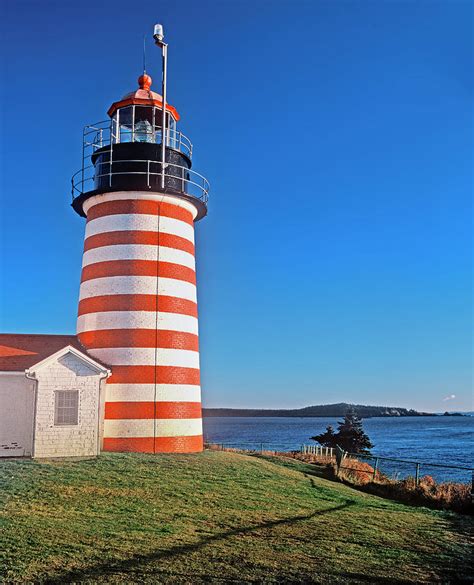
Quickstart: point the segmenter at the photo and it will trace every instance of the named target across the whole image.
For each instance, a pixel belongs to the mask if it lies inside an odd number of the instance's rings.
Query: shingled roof
[[[20,334],[0,334],[0,371],[23,371],[29,368],[60,350],[70,345],[86,355],[89,355],[86,350],[80,343],[75,335]]]

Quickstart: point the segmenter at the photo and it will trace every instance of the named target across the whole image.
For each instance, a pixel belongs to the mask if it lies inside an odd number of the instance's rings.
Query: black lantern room
[[[138,80],[139,89],[125,96],[111,106],[108,112],[110,120],[86,126],[83,138],[83,168],[72,178],[73,200],[72,207],[84,217],[83,204],[91,196],[114,191],[150,191],[168,194],[192,201],[198,210],[197,220],[206,215],[209,185],[206,179],[192,169],[192,143],[177,128],[179,114],[173,106],[166,104],[165,149],[163,149],[163,101],[161,96],[151,90],[152,78],[144,73]],[[165,152],[164,170],[162,161]]]

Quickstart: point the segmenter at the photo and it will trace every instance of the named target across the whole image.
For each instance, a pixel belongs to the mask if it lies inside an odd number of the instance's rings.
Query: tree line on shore
[[[399,417],[422,416],[438,416],[431,413],[421,412],[415,410],[397,407],[357,405],[345,403],[337,403],[335,404],[310,406],[298,409],[247,409],[225,408],[203,408],[203,417],[223,417],[227,416],[240,417],[250,417],[254,416],[263,417],[337,417],[344,416],[347,412],[353,410],[360,418],[383,417]]]

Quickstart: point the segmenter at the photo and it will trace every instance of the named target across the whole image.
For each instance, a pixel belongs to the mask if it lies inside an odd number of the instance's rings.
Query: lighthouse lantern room
[[[144,72],[138,79],[138,89],[112,104],[108,111],[109,120],[86,126],[83,135],[83,165],[72,178],[73,209],[86,219],[86,226],[77,327],[79,341],[91,355],[110,367],[113,375],[107,380],[104,410],[103,449],[111,451],[166,452],[195,452],[203,449],[201,406],[194,237],[194,222],[206,216],[209,182],[192,168],[193,149],[190,140],[178,130],[179,113],[166,100],[167,48],[160,25],[156,25],[154,37],[162,52],[163,64],[162,95],[151,90],[152,78]]]

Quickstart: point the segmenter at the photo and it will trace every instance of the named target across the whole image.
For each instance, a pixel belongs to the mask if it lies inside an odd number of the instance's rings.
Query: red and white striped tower
[[[175,128],[180,115],[162,96],[150,90],[152,79],[144,73],[139,79],[139,89],[113,104],[109,110],[110,121],[85,127],[83,167],[73,178],[73,208],[87,218],[77,328],[78,337],[90,354],[111,366],[113,375],[107,380],[103,449],[110,451],[159,452],[197,452],[203,449],[201,409],[194,237],[194,222],[206,215],[208,187],[206,179],[191,169],[192,149],[190,141]],[[166,47],[160,38],[164,59],[164,86],[166,81]]]

